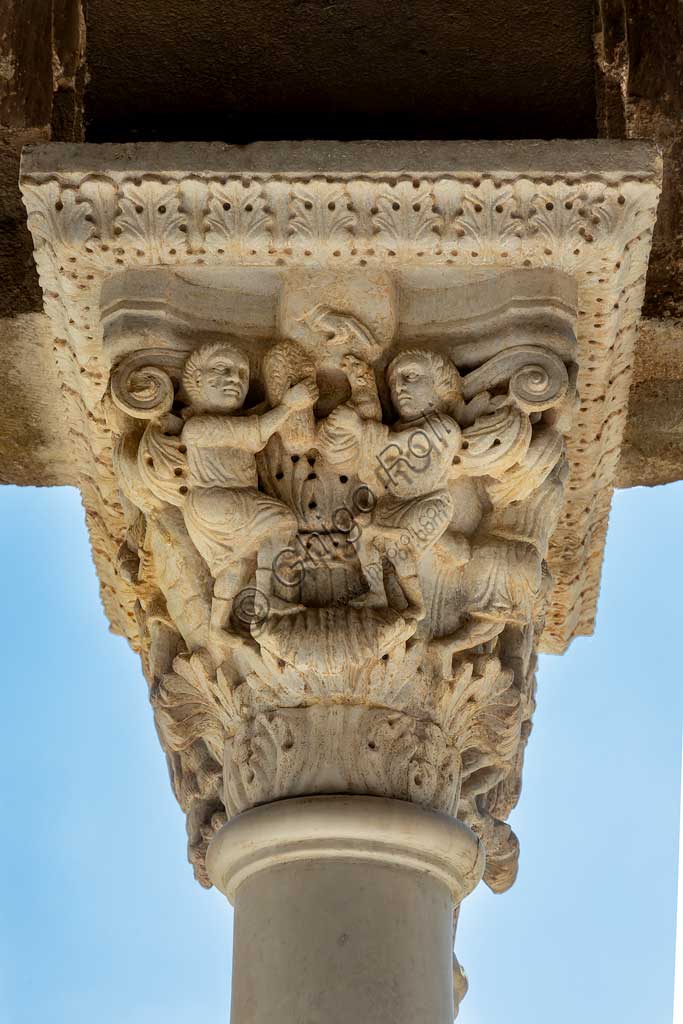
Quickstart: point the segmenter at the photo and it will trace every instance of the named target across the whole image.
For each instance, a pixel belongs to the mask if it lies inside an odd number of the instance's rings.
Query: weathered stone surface
[[[42,310],[42,298],[32,257],[32,248],[18,186],[20,155],[23,146],[53,139],[69,141],[82,138],[82,98],[84,82],[84,24],[80,0],[0,0],[0,272],[3,284],[0,294],[0,319]]]
[[[680,366],[683,343],[683,150],[683,22],[680,3],[674,0],[653,4],[645,0],[601,0],[597,7],[596,59],[598,72],[598,127],[601,134],[611,138],[650,138],[662,146],[664,178],[648,273],[644,307],[644,318],[640,333],[627,430],[617,481],[619,486],[656,485],[683,477],[683,397]]]
[[[113,625],[140,650],[177,797],[187,813],[191,858],[202,882],[207,842],[226,817],[270,800],[324,791],[407,799],[463,818],[480,834],[489,852],[485,880],[498,891],[512,884],[519,845],[504,820],[519,796],[523,753],[533,709],[535,644],[560,652],[574,635],[592,629],[604,534],[621,436],[660,171],[657,152],[642,144],[288,144],[235,149],[223,146],[46,147],[27,153],[21,182],[46,304],[57,337],[58,368],[104,601]]]
[[[610,490],[618,458],[648,234],[651,228],[657,189],[645,192],[641,183],[657,179],[658,157],[638,144],[618,145],[564,142],[557,152],[542,143],[382,145],[289,144],[232,149],[215,144],[207,146],[71,147],[37,150],[27,157],[24,185],[48,309],[59,337],[74,339],[65,348],[79,369],[78,390],[93,389],[86,403],[92,415],[106,383],[96,317],[100,281],[120,268],[165,262],[195,266],[228,260],[278,267],[314,263],[321,243],[334,266],[382,267],[407,247],[422,267],[432,261],[443,268],[475,265],[548,266],[579,275],[579,339],[583,352],[579,441],[570,458],[576,478],[568,483],[573,505],[566,510],[551,547],[550,563],[556,578],[555,605],[549,615],[546,636],[549,649],[562,650],[572,633],[592,630]],[[307,197],[306,174],[330,173],[338,166],[341,184],[323,186],[331,195],[322,212],[309,215],[323,201],[323,193]],[[439,198],[439,188],[420,176],[426,160],[462,193],[462,204]],[[354,164],[375,178],[354,197],[343,192]],[[293,180],[270,184],[262,196],[260,180],[279,168]],[[221,175],[237,172],[243,177],[219,199]],[[406,169],[385,183],[379,168],[395,161]],[[112,607],[113,625],[126,633],[132,628],[128,611],[122,621]],[[363,198],[368,188],[388,190],[377,206]],[[189,173],[198,153],[206,169],[203,181]],[[74,246],[83,265],[65,272]],[[147,171],[141,186],[135,183],[142,153]],[[109,508],[101,523],[117,517],[116,504],[105,498]],[[584,451],[597,440],[595,459],[587,464]],[[592,167],[590,183],[580,183],[581,167]],[[103,180],[85,181],[87,163]],[[56,251],[51,248],[55,230],[65,238]],[[116,538],[122,528],[113,521],[107,528]],[[359,203],[358,210],[341,212],[349,201]],[[50,162],[59,156],[59,179]],[[158,180],[165,161],[167,185]],[[465,168],[489,166],[484,175]],[[553,160],[561,160],[562,172],[553,171]],[[211,210],[221,214],[214,229]],[[109,445],[105,432],[98,444]]]
[[[51,485],[78,484],[78,460],[75,456],[71,426],[63,415],[55,415],[55,399],[60,393],[61,384],[57,369],[53,324],[46,315],[41,313],[0,320],[0,350],[2,354],[3,376],[12,401],[4,403],[0,411],[0,482],[21,485]],[[58,398],[58,408],[62,408],[62,401]]]
[[[381,6],[370,11],[366,5],[297,6],[288,22],[276,1],[268,14],[262,3],[216,14],[215,4],[195,3],[189,24],[184,0],[139,8],[127,0],[91,0],[87,14],[93,77],[88,96],[90,138],[211,138],[220,133],[246,139],[255,124],[259,137],[268,137],[270,122],[263,99],[275,90],[267,106],[277,112],[273,132],[290,135],[349,134],[384,136],[409,135],[412,116],[420,136],[558,136],[594,134],[594,102],[589,1],[569,20],[547,5],[512,22],[493,5],[478,11],[478,18],[440,2],[417,5],[408,35],[403,39],[401,19],[388,18]],[[50,139],[81,139],[85,54],[84,20],[79,0],[4,1],[0,23],[0,265],[3,276],[0,317],[42,309],[17,183],[20,146]],[[671,0],[670,10],[634,0],[603,0],[597,14],[595,60],[598,71],[598,121],[601,133],[613,138],[654,138],[664,149],[665,180],[646,293],[645,313],[655,320],[681,314],[681,111],[680,24],[677,4]],[[641,454],[630,459],[622,477],[632,484],[664,482],[676,471],[675,443],[668,428],[648,440],[652,416],[634,396],[632,435]],[[347,38],[356,46],[360,37],[372,44],[372,58],[363,65],[366,77],[348,74]],[[306,43],[307,61],[298,60],[299,49],[281,48],[283,23]],[[321,83],[329,94],[329,110],[310,107],[311,97],[320,95]],[[215,45],[221,31],[230,39],[239,31],[241,47]],[[436,22],[447,45],[431,46]],[[495,74],[491,74],[487,46],[496,46]],[[676,387],[667,391],[668,401],[677,401]],[[140,19],[149,19],[149,31],[140,31]],[[522,50],[535,61],[517,59]],[[422,46],[422,29],[430,39]]]
[[[661,146],[664,159],[663,191],[653,241],[643,313],[646,318],[681,317],[683,313],[683,290],[680,285],[683,269],[683,60],[683,14],[678,0],[667,0],[654,4],[647,0],[600,0],[597,13],[596,58],[598,70],[598,127],[600,134],[613,138],[651,139]]]
[[[629,413],[617,478],[617,487],[651,486],[683,479],[683,321],[671,318],[659,321],[644,320],[641,325],[636,353],[629,404]]]

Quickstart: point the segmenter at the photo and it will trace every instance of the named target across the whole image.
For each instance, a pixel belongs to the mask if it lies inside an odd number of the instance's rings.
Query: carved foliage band
[[[282,709],[262,714],[246,723],[228,743],[225,755],[225,787],[226,809],[231,816],[260,803],[282,798],[319,793],[355,793],[410,800],[453,815],[457,809],[460,775],[459,756],[441,729],[433,723],[419,721],[401,713],[362,707],[317,707]]]

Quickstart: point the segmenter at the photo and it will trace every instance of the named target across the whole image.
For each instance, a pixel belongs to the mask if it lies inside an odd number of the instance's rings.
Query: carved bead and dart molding
[[[140,653],[176,796],[187,816],[190,860],[204,885],[206,844],[226,819],[260,803],[314,793],[368,794],[409,800],[460,817],[482,837],[487,851],[486,882],[500,892],[515,880],[519,843],[505,820],[519,798],[523,755],[534,707],[536,650],[561,652],[573,636],[591,632],[610,497],[625,415],[633,348],[659,187],[659,160],[647,146],[545,144],[318,145],[316,161],[298,146],[42,147],[24,156],[22,188],[47,310],[55,325],[55,352],[73,444],[74,481],[82,490],[104,604],[112,624]]]

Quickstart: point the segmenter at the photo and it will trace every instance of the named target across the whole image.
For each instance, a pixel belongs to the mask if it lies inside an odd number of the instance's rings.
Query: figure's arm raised
[[[269,438],[289,419],[292,414],[312,407],[318,399],[318,391],[314,378],[307,378],[291,387],[284,393],[280,405],[259,417],[258,418],[261,447],[265,446]]]

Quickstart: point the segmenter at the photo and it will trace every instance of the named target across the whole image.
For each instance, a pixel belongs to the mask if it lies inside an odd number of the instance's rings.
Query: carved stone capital
[[[626,405],[631,357],[658,191],[659,160],[647,148],[568,145],[453,147],[426,144],[389,155],[382,147],[339,148],[311,162],[305,149],[198,147],[191,166],[175,147],[46,147],[25,158],[22,182],[45,298],[57,332],[56,351],[104,601],[113,624],[140,652],[176,795],[188,818],[190,857],[204,885],[206,845],[225,820],[263,803],[311,794],[355,794],[409,801],[462,819],[478,833],[487,849],[486,882],[500,891],[514,880],[519,845],[505,820],[517,801],[534,700],[535,650],[559,651],[592,625],[606,521]]]

